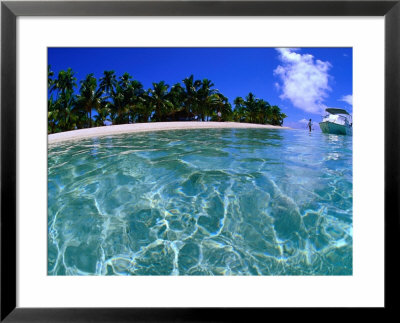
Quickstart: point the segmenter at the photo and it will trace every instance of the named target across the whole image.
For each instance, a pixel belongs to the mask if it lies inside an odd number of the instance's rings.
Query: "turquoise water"
[[[96,138],[50,145],[48,152],[48,275],[352,275],[352,137],[293,130],[235,129],[202,129],[149,132]]]

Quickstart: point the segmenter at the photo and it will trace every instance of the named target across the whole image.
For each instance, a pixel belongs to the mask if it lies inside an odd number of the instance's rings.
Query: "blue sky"
[[[192,74],[197,79],[209,78],[221,93],[228,97],[233,107],[233,100],[238,96],[244,97],[250,92],[274,105],[278,105],[288,117],[283,124],[295,128],[306,128],[305,120],[312,119],[317,125],[325,108],[330,107],[343,108],[352,113],[352,48],[175,48],[48,48],[48,62],[55,73],[68,68],[72,68],[79,83],[87,74],[92,73],[99,79],[105,70],[114,70],[119,78],[126,71],[143,84],[145,89],[151,88],[153,82],[164,81],[171,86]]]

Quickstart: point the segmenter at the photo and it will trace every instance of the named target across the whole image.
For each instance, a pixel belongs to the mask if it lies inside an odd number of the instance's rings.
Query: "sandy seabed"
[[[93,137],[129,133],[152,131],[170,130],[189,129],[199,129],[222,128],[247,128],[270,129],[290,129],[289,127],[285,127],[268,125],[253,124],[249,123],[225,122],[210,122],[188,121],[186,122],[154,122],[144,123],[128,124],[108,126],[89,128],[57,133],[48,135],[48,143],[50,144],[70,140],[75,140]]]

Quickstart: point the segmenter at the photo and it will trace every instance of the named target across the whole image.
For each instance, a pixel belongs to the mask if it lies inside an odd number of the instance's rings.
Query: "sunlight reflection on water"
[[[48,275],[327,275],[352,275],[352,137],[329,135],[292,130],[236,129],[202,129],[152,132],[94,138],[51,145],[48,156]]]

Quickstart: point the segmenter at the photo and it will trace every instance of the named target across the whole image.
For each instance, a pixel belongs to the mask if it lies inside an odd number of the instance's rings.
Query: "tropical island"
[[[56,77],[49,64],[48,69],[48,134],[52,134],[71,130],[84,129],[109,125],[121,125],[138,123],[183,121],[226,122],[247,123],[263,125],[282,126],[286,116],[277,105],[270,105],[266,100],[257,98],[251,91],[245,98],[239,97],[234,98],[234,108],[228,98],[221,93],[210,79],[196,80],[192,74],[181,82],[171,86],[162,81],[153,84],[152,88],[146,90],[141,82],[134,79],[128,72],[118,77],[113,70],[105,71],[98,81],[92,72],[79,82],[79,90],[77,83],[76,73],[70,68],[60,71]]]

